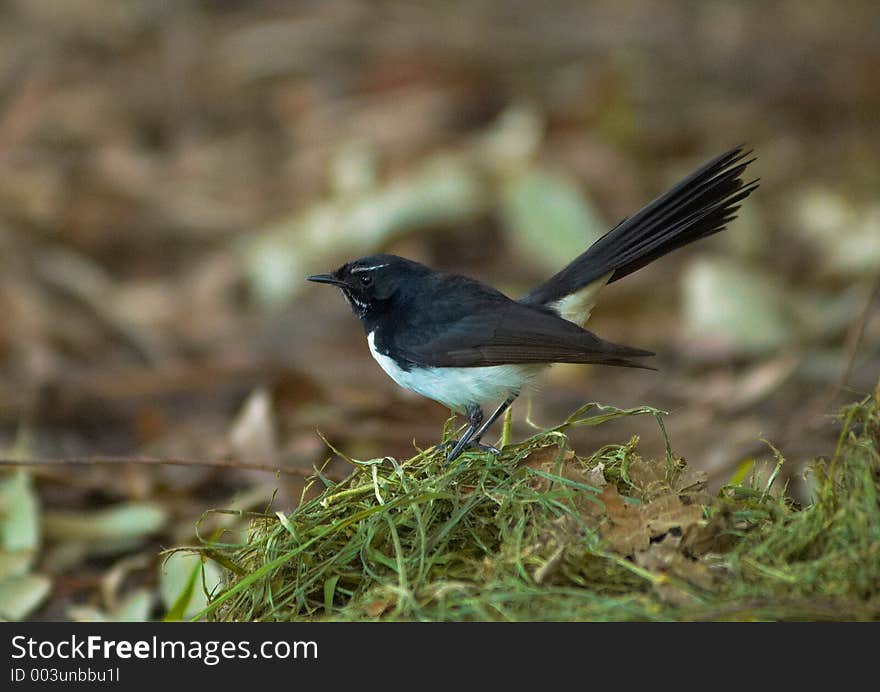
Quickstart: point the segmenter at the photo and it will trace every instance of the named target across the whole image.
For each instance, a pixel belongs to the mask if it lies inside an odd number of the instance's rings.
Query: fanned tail
[[[608,232],[562,270],[520,300],[524,303],[534,305],[550,305],[607,276],[609,283],[620,279],[678,248],[721,231],[735,218],[741,202],[758,187],[758,179],[745,184],[741,177],[746,168],[755,158],[749,158],[752,152],[737,147],[709,162]]]

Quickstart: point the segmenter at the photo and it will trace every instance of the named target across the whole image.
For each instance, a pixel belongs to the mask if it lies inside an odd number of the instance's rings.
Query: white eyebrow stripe
[[[357,273],[369,271],[379,269],[388,266],[388,262],[384,264],[382,264],[365,267],[355,267],[350,270],[351,273]]]

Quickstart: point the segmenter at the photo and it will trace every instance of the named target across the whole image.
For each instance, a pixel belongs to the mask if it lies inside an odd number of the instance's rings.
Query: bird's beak
[[[318,274],[307,277],[307,280],[314,282],[321,283],[336,285],[345,285],[345,282],[342,281],[330,274]]]

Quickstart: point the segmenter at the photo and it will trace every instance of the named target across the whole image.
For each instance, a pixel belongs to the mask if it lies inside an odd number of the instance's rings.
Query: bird
[[[480,443],[488,428],[508,409],[524,388],[539,372],[553,363],[576,363],[654,369],[644,361],[654,352],[607,341],[584,328],[601,290],[670,252],[721,231],[735,218],[742,202],[758,187],[759,179],[743,182],[744,170],[756,159],[741,145],[710,160],[633,215],[622,220],[557,273],[518,299],[513,299],[491,286],[460,274],[434,270],[421,263],[391,254],[375,254],[347,262],[333,272],[308,276],[309,281],[337,286],[364,328],[371,355],[393,381],[466,417],[468,426],[460,438],[449,443],[447,462],[455,460],[467,447],[500,452]],[[498,403],[496,410],[486,418],[483,407]]]

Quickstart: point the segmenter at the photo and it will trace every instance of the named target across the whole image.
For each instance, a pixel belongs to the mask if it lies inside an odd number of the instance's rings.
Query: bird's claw
[[[447,455],[446,462],[451,462],[461,454],[464,450],[476,450],[488,452],[497,455],[501,453],[501,450],[493,446],[487,445],[472,441],[465,444],[463,448],[459,449],[455,455],[451,454],[455,450],[459,443],[459,440],[450,440],[443,443],[442,447],[451,448],[451,450]]]

